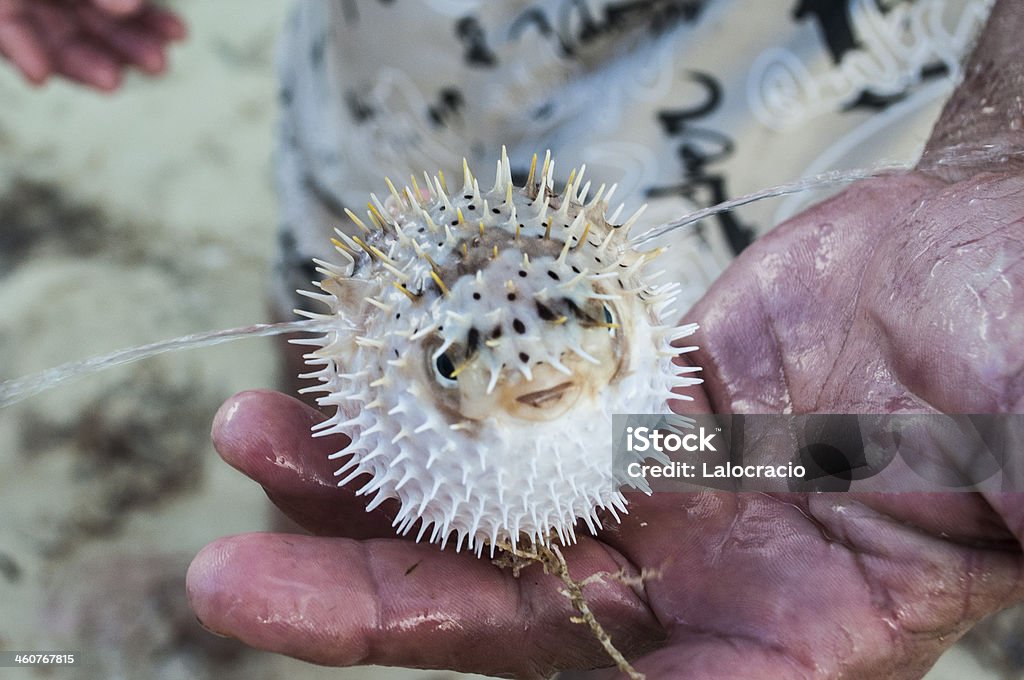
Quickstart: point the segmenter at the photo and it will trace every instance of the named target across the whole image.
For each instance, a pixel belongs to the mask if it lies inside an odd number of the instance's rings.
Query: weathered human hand
[[[111,91],[118,88],[124,68],[135,67],[148,74],[160,74],[166,67],[166,48],[170,42],[183,39],[186,33],[185,24],[173,13],[152,5],[146,0],[0,0],[0,54],[8,58],[30,83],[41,84],[56,73],[98,90]]]
[[[599,571],[657,569],[662,575],[634,588],[610,578],[584,591],[616,642],[649,677],[919,677],[946,647],[981,617],[1024,597],[1020,540],[1024,535],[1024,497],[961,493],[881,495],[732,493],[634,495],[625,521],[565,552],[577,580]],[[771,412],[1014,411],[1022,407],[1024,241],[1018,237],[1024,217],[1024,179],[1016,173],[981,175],[953,184],[922,173],[865,182],[796,218],[748,249],[689,316],[702,322],[701,351],[689,356],[705,369],[705,392],[691,409],[704,412]],[[227,538],[204,549],[189,571],[189,592],[198,617],[210,628],[261,647],[328,664],[378,663],[542,676],[559,669],[608,665],[589,629],[569,622],[572,611],[556,579],[530,567],[519,579],[485,561],[394,538],[387,505],[367,515],[350,488],[337,489],[327,455],[345,442],[310,439],[309,427],[323,416],[284,395],[257,391],[238,396],[223,407],[214,427],[214,441],[225,460],[262,484],[275,504],[317,536],[258,534]]]
[[[777,228],[743,253],[685,319],[703,325],[689,361],[704,368],[705,385],[689,412],[974,413],[1024,411],[1024,175],[1021,168],[1024,68],[1017,45],[1024,18],[1022,4],[1000,0],[960,90],[946,107],[918,172],[863,182]],[[615,642],[649,678],[918,678],[966,629],[985,615],[1024,599],[1024,493],[814,494],[711,493],[631,495],[629,516],[565,552],[577,581],[597,572],[656,570],[659,574],[635,586],[609,577],[586,587],[584,593]],[[368,515],[351,488],[336,488],[328,455],[346,442],[309,438],[309,428],[323,416],[283,394],[256,392],[236,396],[217,414],[213,440],[224,459],[263,485],[273,502],[314,535],[254,534],[225,538],[203,549],[190,568],[187,585],[194,609],[205,626],[256,646],[326,664],[376,663],[542,677],[560,669],[606,666],[609,662],[588,629],[575,623],[558,580],[531,566],[517,578],[490,562],[393,537],[387,503]],[[978,149],[989,143],[1014,153],[973,164],[942,165],[943,148]]]

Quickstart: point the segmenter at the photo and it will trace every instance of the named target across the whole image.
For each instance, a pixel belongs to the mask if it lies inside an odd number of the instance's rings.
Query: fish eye
[[[603,314],[605,323],[610,324],[615,324],[615,318],[612,311],[608,305],[603,305]],[[608,328],[609,333],[613,338],[616,334],[616,329],[613,327]]]
[[[437,356],[434,362],[435,372],[440,383],[446,387],[450,387],[456,384],[457,377],[455,374],[456,369],[448,351]]]

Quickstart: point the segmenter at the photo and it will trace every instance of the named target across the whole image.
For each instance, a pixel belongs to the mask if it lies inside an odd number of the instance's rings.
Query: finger
[[[588,627],[569,623],[574,612],[559,591],[563,583],[533,565],[516,578],[484,560],[402,540],[357,541],[274,534],[252,534],[225,538],[203,549],[189,568],[186,585],[194,611],[206,627],[237,638],[253,646],[326,665],[382,664],[544,677],[555,669],[609,665]],[[632,590],[614,580],[588,585],[585,595],[620,650],[638,650],[661,638],[661,630]],[[586,541],[572,551],[572,567],[575,578],[598,571],[617,571],[618,565],[598,543]]]
[[[382,536],[392,537],[395,533],[391,525],[396,508],[386,503],[370,514],[365,511],[367,497],[354,495],[361,484],[359,478],[345,488],[339,488],[334,472],[344,461],[331,461],[328,456],[346,447],[349,441],[343,436],[312,437],[311,427],[325,418],[321,413],[284,394],[270,391],[252,391],[235,395],[223,405],[215,418],[212,433],[215,447],[226,462],[261,484],[275,504],[300,525],[313,533],[361,538]]]
[[[23,16],[26,23],[32,26],[42,45],[52,53],[56,51],[59,46],[73,39],[78,32],[79,28],[73,14],[64,3],[42,2],[29,2],[24,5]]]
[[[689,680],[717,680],[721,678],[791,678],[812,677],[807,660],[788,654],[785,649],[777,648],[767,644],[752,644],[750,640],[694,631],[673,635],[671,645],[646,656],[635,664],[636,670],[651,678],[685,678]],[[865,672],[858,677],[881,677],[885,674],[877,672]]]
[[[163,71],[166,66],[163,44],[159,38],[133,23],[114,19],[92,7],[83,5],[78,8],[78,16],[82,25],[98,42],[108,46],[126,62],[136,65],[145,72],[154,75]]]
[[[7,56],[28,81],[34,84],[42,84],[52,72],[51,64],[36,35],[32,28],[20,20],[12,18],[4,21],[0,21],[0,53]]]
[[[71,79],[103,91],[114,91],[120,84],[121,65],[119,61],[78,34],[79,28],[73,16],[54,5],[40,3],[31,6],[31,20],[51,60],[54,70]]]
[[[968,160],[973,154],[964,153],[964,159],[957,163],[949,163],[953,149],[1015,148],[1021,143],[1020,120],[1021,104],[1018,98],[1024,70],[1020,56],[1020,34],[1024,27],[1024,18],[1019,1],[1001,0],[994,3],[987,20],[962,71],[964,75],[938,117],[917,167],[951,182],[962,181],[987,171],[991,165],[998,164],[1002,169],[1020,172],[1022,165],[1020,158],[1014,154],[992,154],[986,160]],[[978,101],[985,103],[979,112]]]
[[[155,33],[167,41],[180,41],[187,37],[188,30],[184,21],[177,15],[162,8],[150,6],[144,9],[135,20],[138,24]]]
[[[92,0],[92,5],[104,12],[116,16],[125,16],[133,14],[139,11],[143,5],[145,0]]]
[[[54,58],[57,71],[69,78],[100,90],[109,92],[117,89],[121,83],[121,63],[108,53],[86,41],[76,40],[60,47]]]

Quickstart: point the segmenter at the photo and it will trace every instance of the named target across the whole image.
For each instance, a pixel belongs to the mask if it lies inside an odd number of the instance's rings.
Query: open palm
[[[634,495],[625,521],[565,552],[576,580],[601,571],[656,569],[660,575],[632,585],[609,577],[584,591],[615,641],[650,677],[917,677],[976,620],[1024,597],[1020,540],[1024,529],[1024,500],[1014,495],[984,497],[979,494],[735,494],[711,493]],[[746,251],[689,315],[704,325],[692,362],[705,367],[706,390],[689,409],[704,412],[983,412],[1020,410],[1024,328],[1017,321],[1024,310],[1024,239],[1024,178],[1016,174],[976,175],[957,184],[918,173],[862,183],[784,225]],[[587,628],[570,622],[573,612],[557,580],[532,566],[518,578],[486,561],[393,537],[387,505],[368,515],[350,489],[337,489],[327,455],[345,442],[310,439],[309,427],[323,416],[287,396],[253,391],[226,403],[215,424],[214,440],[224,459],[262,484],[277,505],[316,536],[257,534],[226,538],[204,549],[190,569],[188,590],[203,624],[254,645],[326,664],[390,664],[542,677],[558,669],[604,666],[609,662]]]
[[[685,357],[705,369],[703,391],[686,408],[693,412],[746,413],[1024,412],[1024,183],[1021,91],[1024,81],[1019,36],[1024,27],[1024,6],[1012,0],[998,0],[960,86],[940,116],[919,172],[862,182],[773,230],[739,257],[684,320],[701,323],[700,350]],[[574,579],[600,572],[655,570],[660,574],[640,581],[607,578],[586,587],[585,594],[616,643],[650,678],[916,678],[978,618],[1024,599],[1024,493],[818,494],[709,493],[632,495],[628,517],[565,552]],[[262,484],[274,502],[315,536],[256,534],[226,538],[205,548],[190,567],[188,588],[195,611],[206,626],[257,646],[326,664],[378,663],[542,677],[556,670],[607,666],[609,662],[588,628],[569,622],[573,613],[556,579],[531,566],[518,578],[484,560],[393,537],[387,504],[368,514],[350,488],[336,488],[327,456],[346,442],[310,439],[308,430],[323,415],[282,394],[257,392],[238,395],[223,407],[214,425],[214,441],[225,460]],[[951,147],[1005,150],[1008,157],[951,166],[936,161]]]

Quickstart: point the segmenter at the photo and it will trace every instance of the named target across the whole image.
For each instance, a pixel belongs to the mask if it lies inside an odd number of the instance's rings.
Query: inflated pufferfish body
[[[402,504],[394,525],[404,535],[420,521],[417,537],[445,544],[452,535],[479,554],[485,545],[528,538],[544,545],[556,536],[563,544],[574,539],[577,518],[593,532],[600,526],[597,510],[626,511],[611,468],[611,414],[664,412],[673,387],[700,383],[699,378],[677,377],[671,359],[682,351],[668,344],[697,328],[664,326],[660,314],[674,298],[673,286],[649,286],[644,270],[654,255],[629,249],[627,234],[638,214],[620,226],[606,222],[602,187],[588,204],[582,171],[571,175],[561,196],[553,194],[553,163],[546,156],[538,176],[535,161],[524,189],[513,186],[508,158],[503,151],[493,189],[483,192],[465,164],[462,192],[449,195],[442,174],[399,193],[388,179],[391,196],[383,203],[373,195],[365,221],[349,213],[361,233],[334,243],[347,262],[341,266],[320,262],[322,294],[307,294],[329,305],[330,313],[313,317],[338,320],[337,329],[303,343],[319,347],[305,357],[317,370],[304,376],[321,380],[319,405],[338,407],[335,416],[316,427],[318,435],[347,433],[353,444],[331,457],[351,456],[337,472],[342,486],[362,475],[370,475],[359,494],[373,494],[368,510],[393,497]]]

